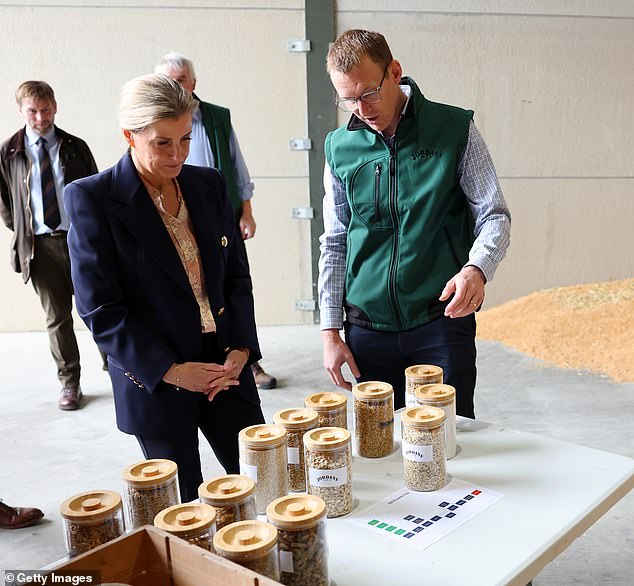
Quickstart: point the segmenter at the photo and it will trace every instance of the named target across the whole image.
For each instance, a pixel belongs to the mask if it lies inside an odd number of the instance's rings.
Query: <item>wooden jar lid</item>
[[[198,489],[198,493],[201,500],[209,505],[221,507],[243,503],[249,497],[255,492],[255,482],[249,477],[242,475],[233,474],[231,475],[224,475],[202,483]]]
[[[455,387],[447,384],[428,384],[424,385],[416,386],[414,393],[417,401],[424,403],[446,403],[451,400],[455,399],[456,391]]]
[[[171,506],[159,512],[154,519],[154,525],[159,528],[181,537],[193,534],[198,534],[210,528],[216,522],[216,512],[212,505],[204,503],[188,503]]]
[[[215,550],[221,556],[236,560],[254,559],[266,555],[277,544],[277,529],[269,523],[255,520],[246,520],[229,524],[219,530],[214,537],[213,541]]]
[[[274,500],[266,507],[266,514],[269,522],[274,525],[279,529],[298,530],[314,527],[326,514],[326,504],[322,498],[316,495],[302,494],[284,496]]]
[[[314,393],[305,397],[305,406],[313,409],[319,412],[324,411],[338,410],[347,404],[347,397],[341,393],[335,392],[320,392],[318,393]]]
[[[60,507],[60,513],[63,518],[75,521],[95,521],[111,517],[121,510],[122,504],[121,496],[117,492],[108,490],[101,490],[85,492],[71,497],[63,502]]]
[[[401,420],[403,424],[412,427],[427,429],[438,427],[443,423],[446,417],[445,412],[441,409],[437,407],[422,405],[424,406],[419,406],[407,408],[401,413]]]
[[[136,488],[152,488],[166,483],[177,474],[177,466],[175,462],[167,459],[153,459],[142,461],[128,466],[124,469],[122,475],[124,482]]]
[[[351,438],[351,433],[346,429],[338,427],[320,427],[306,432],[303,437],[303,441],[306,448],[317,451],[327,451],[340,449],[350,444]]]
[[[438,383],[442,382],[443,370],[441,367],[434,365],[414,365],[405,369],[405,376],[418,382]]]
[[[352,392],[355,399],[360,400],[376,400],[389,398],[394,392],[392,385],[388,383],[377,381],[367,381],[356,384],[352,388]]]
[[[239,433],[239,441],[248,447],[256,449],[264,449],[281,445],[286,440],[286,430],[282,427],[276,425],[264,424],[259,424],[243,428]]]
[[[273,419],[276,425],[283,427],[287,430],[306,430],[316,425],[318,420],[318,414],[313,408],[291,408],[280,410],[274,414]]]

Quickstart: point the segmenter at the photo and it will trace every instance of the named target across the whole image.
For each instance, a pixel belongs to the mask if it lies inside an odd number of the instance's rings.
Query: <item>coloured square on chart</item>
[[[450,505],[452,506],[448,507],[448,510],[454,511],[455,510],[458,508],[457,505]]]
[[[408,515],[404,517],[404,520],[410,521],[416,517],[413,515]]]
[[[470,500],[474,498],[475,497],[471,494],[470,494],[463,497],[465,501],[466,500]]]
[[[456,502],[457,505],[462,505],[466,503],[468,501],[466,501],[462,499]]]
[[[445,517],[450,518],[452,518],[456,516],[456,513],[451,512],[446,515],[445,516]]]
[[[423,526],[419,526],[413,529],[414,534],[415,533],[419,533],[424,530],[424,528]]]
[[[391,532],[395,530],[396,528],[395,526],[391,525],[385,529],[387,530],[385,531]]]
[[[383,522],[378,525],[377,524],[377,528],[382,529],[388,526],[388,524]]]
[[[405,533],[405,531],[404,529],[398,529],[393,533],[396,535],[403,535],[401,534]]]
[[[472,491],[471,495],[477,495],[481,494],[481,491],[476,489],[477,490]]]
[[[444,501],[439,504],[440,507],[446,507],[450,504],[448,502]]]
[[[434,524],[430,521],[428,521],[423,524],[425,527],[429,527],[430,526]]]
[[[434,521],[438,521],[442,518],[441,517],[436,515],[437,516],[432,517],[431,520]]]
[[[379,521],[375,519],[374,519],[370,521],[369,520],[368,524],[373,526],[379,523]]]
[[[421,518],[417,518],[413,520],[413,522],[418,524],[419,523],[420,523],[425,519]]]
[[[415,536],[415,533],[410,532],[406,534],[405,533],[404,537],[409,539],[410,538]]]

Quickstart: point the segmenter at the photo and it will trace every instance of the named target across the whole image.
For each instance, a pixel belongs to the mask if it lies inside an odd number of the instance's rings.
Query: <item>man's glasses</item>
[[[358,102],[362,102],[367,105],[378,103],[381,99],[381,90],[383,83],[389,64],[385,67],[379,86],[374,89],[363,94],[357,98],[338,98],[335,100],[337,107],[344,111],[348,111],[355,112],[358,108]]]

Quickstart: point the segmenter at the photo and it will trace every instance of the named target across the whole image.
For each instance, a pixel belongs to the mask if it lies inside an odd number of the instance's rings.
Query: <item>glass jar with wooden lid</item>
[[[446,455],[448,460],[455,456],[457,451],[456,428],[456,388],[447,384],[430,384],[415,387],[415,397],[418,405],[427,405],[441,408],[445,413]]]
[[[317,427],[318,415],[315,410],[307,408],[292,408],[281,410],[275,413],[273,417],[274,423],[286,430],[287,440],[287,457],[288,485],[289,491],[298,492],[304,492],[306,489],[306,482],[304,458],[303,436],[305,432]]]
[[[70,558],[92,549],[124,534],[125,530],[121,496],[116,492],[108,490],[97,490],[78,494],[67,499],[60,505],[60,513],[64,521],[65,547]]]
[[[440,366],[430,365],[414,365],[405,369],[405,377],[406,381],[405,394],[405,407],[416,406],[415,389],[418,385],[435,384],[439,384],[443,383],[443,370]]]
[[[401,413],[402,445],[404,472],[404,479],[406,487],[415,491],[432,491],[442,488],[446,482],[446,460],[444,423],[446,415],[441,408],[426,406],[408,407]]]
[[[290,495],[274,500],[267,508],[267,520],[278,529],[278,545],[280,565],[281,582],[287,586],[329,586],[328,563],[328,548],[326,538],[326,504],[319,496],[306,494]]]
[[[213,538],[216,532],[216,510],[212,506],[205,503],[187,503],[172,506],[158,513],[153,521],[155,526],[204,549],[213,552]]]
[[[239,435],[240,472],[254,480],[256,486],[255,490],[256,510],[258,514],[265,514],[266,506],[273,500],[288,493],[287,460],[287,442],[285,428],[276,425],[258,424],[242,429]]]
[[[361,457],[372,458],[384,457],[392,453],[394,446],[394,403],[393,399],[394,393],[392,384],[376,381],[369,381],[356,384],[351,388],[354,399],[354,435],[357,452]]]
[[[349,513],[353,508],[352,485],[352,468],[351,435],[348,430],[336,427],[325,427],[312,430],[305,433],[304,438],[307,484],[307,493],[321,497],[326,502],[327,517],[338,517]]]
[[[124,496],[126,524],[130,530],[148,524],[153,524],[156,514],[163,510],[180,502],[177,475],[177,466],[175,462],[165,459],[152,459],[135,463],[124,468],[122,475],[124,486]]]
[[[278,531],[274,526],[266,522],[254,520],[246,520],[233,523],[224,527],[217,532],[214,538],[214,548],[217,554],[236,563],[276,581],[280,581],[280,574],[278,554]]]
[[[216,509],[216,529],[218,530],[231,523],[244,520],[257,520],[257,514],[255,500],[255,482],[247,476],[234,474],[235,475],[225,475],[203,482],[198,489],[199,498],[202,502],[212,506]]]
[[[341,393],[335,392],[319,392],[308,395],[305,399],[305,407],[313,409],[318,413],[318,420],[317,427],[339,427],[347,430],[347,397]]]

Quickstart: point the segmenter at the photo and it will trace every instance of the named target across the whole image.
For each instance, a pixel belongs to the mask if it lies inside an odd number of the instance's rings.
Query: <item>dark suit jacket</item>
[[[78,313],[90,329],[97,344],[108,356],[119,429],[128,433],[155,436],[171,435],[197,424],[200,394],[176,388],[160,380],[173,362],[204,361],[199,309],[182,263],[161,218],[137,173],[130,156],[127,152],[115,166],[99,174],[73,182],[65,188],[65,206],[71,222],[68,240]],[[246,347],[251,348],[250,363],[258,360],[260,356],[255,324],[251,281],[247,266],[238,256],[233,214],[221,173],[213,169],[185,165],[177,179],[191,218],[201,257],[211,309],[216,322],[219,348]],[[240,386],[225,392],[238,392],[253,403],[260,403],[252,377],[244,370]]]

